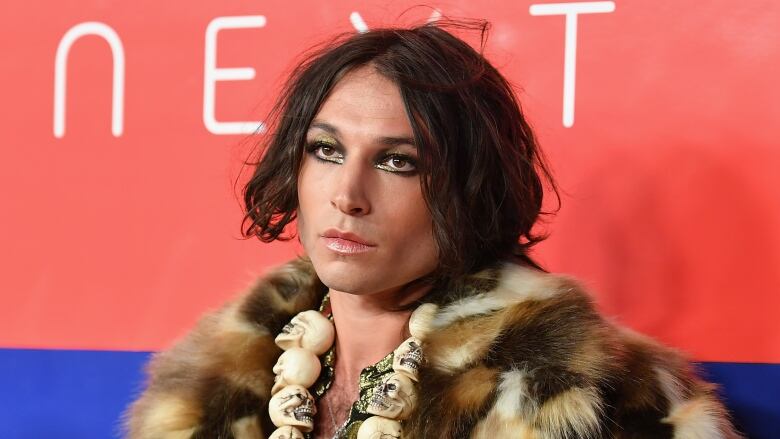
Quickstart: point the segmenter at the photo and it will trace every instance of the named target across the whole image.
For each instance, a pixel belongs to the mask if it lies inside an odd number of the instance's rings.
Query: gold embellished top
[[[372,416],[366,411],[373,394],[373,389],[388,376],[393,373],[393,353],[392,351],[378,362],[363,369],[359,376],[359,397],[352,405],[348,418],[337,430],[334,439],[356,439],[358,431],[363,421]],[[324,354],[320,358],[322,365],[322,370],[319,377],[312,387],[311,392],[318,399],[322,397],[330,387],[333,380],[335,357],[335,344]],[[332,321],[332,315],[329,304],[329,295],[326,293],[320,306],[319,311],[326,315]],[[303,435],[308,439],[314,436],[310,433]]]

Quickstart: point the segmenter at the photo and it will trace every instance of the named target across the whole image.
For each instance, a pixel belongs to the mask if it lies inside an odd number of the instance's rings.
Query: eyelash
[[[384,166],[376,165],[377,168],[393,173],[405,176],[409,176],[417,174],[417,163],[415,159],[408,155],[396,153],[391,153],[382,157],[379,163],[384,163],[390,160],[399,159],[412,166],[415,169],[408,171],[400,171],[388,166]],[[333,143],[316,140],[306,145],[306,152],[314,156],[317,160],[328,163],[340,164],[342,159],[329,159],[323,158],[317,154],[317,150],[327,147],[337,150],[337,147]]]

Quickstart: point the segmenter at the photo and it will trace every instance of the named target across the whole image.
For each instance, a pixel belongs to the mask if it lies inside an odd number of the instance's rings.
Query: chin
[[[340,274],[331,275],[327,273],[318,274],[320,279],[329,289],[350,294],[359,295],[369,294],[374,290],[371,286],[372,283],[367,281],[366,279],[356,279],[351,276]]]
[[[382,290],[381,280],[387,278],[381,276],[377,279],[362,266],[343,261],[329,261],[318,263],[312,259],[312,262],[318,277],[329,289],[341,292],[358,295],[369,294],[376,291]]]

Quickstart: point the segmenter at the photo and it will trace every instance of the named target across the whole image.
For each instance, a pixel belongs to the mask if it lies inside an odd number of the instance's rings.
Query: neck
[[[364,368],[379,361],[396,348],[408,337],[407,325],[412,310],[395,310],[400,306],[414,302],[427,293],[431,286],[422,286],[410,291],[402,292],[398,290],[367,295],[358,295],[330,290],[330,302],[336,334],[336,367],[350,383],[356,383],[360,372]]]

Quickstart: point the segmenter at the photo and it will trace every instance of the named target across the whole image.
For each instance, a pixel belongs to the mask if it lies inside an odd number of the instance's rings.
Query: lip
[[[375,244],[369,242],[358,235],[350,232],[343,232],[339,230],[335,229],[328,229],[321,235],[325,238],[338,238],[350,241],[367,246],[375,246]]]
[[[369,243],[357,235],[349,232],[344,232],[334,229],[329,229],[322,234],[325,245],[330,250],[343,255],[350,255],[362,253],[370,251],[376,247],[375,244]]]

